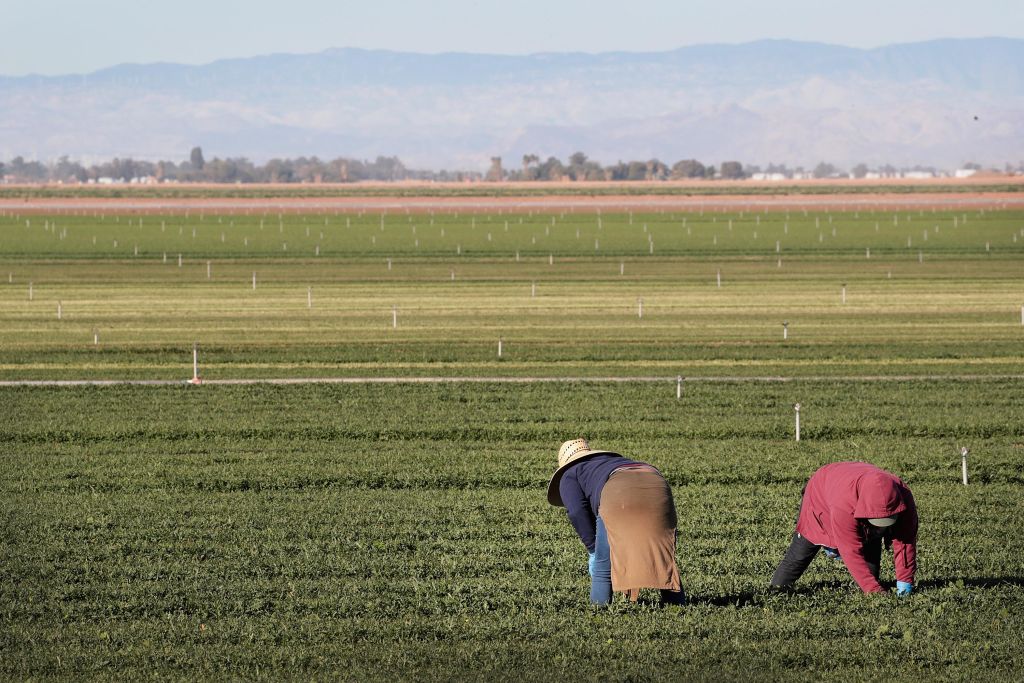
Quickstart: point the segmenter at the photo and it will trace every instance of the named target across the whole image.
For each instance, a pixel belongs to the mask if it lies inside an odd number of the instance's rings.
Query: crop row
[[[1013,680],[1021,668],[1023,545],[1013,530],[1023,525],[1018,382],[711,384],[690,387],[679,402],[658,384],[211,387],[0,388],[0,581],[0,673],[5,677],[195,677],[508,680],[514,678],[705,679],[730,674],[757,679],[815,680],[857,670],[856,679],[912,678]],[[659,466],[672,483],[680,521],[678,559],[690,606],[657,610],[648,594],[635,606],[617,602],[609,611],[588,608],[585,554],[563,514],[543,499],[559,441],[579,435]],[[772,596],[764,588],[789,539],[803,481],[819,465],[837,459],[869,459],[900,474],[913,490],[922,514],[918,592],[911,600],[860,595],[841,564],[817,559],[793,596]],[[787,431],[794,400],[805,405],[808,435],[798,444]],[[960,484],[958,445],[970,446],[971,484]]]

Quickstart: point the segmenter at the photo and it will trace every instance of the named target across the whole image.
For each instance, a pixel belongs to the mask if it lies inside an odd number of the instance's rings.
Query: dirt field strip
[[[0,199],[0,210],[19,214],[86,211],[113,213],[148,213],[173,214],[200,211],[260,214],[270,212],[297,214],[358,211],[401,212],[456,211],[569,211],[585,213],[600,211],[616,212],[661,210],[668,211],[725,210],[742,208],[774,211],[807,209],[812,210],[873,209],[877,210],[1011,208],[1024,207],[1024,194],[1016,192],[970,192],[938,193],[912,194],[881,193],[875,194],[859,193],[822,195],[804,194],[762,195],[643,195],[500,197],[288,197],[262,198],[52,198]]]
[[[313,384],[415,384],[482,383],[519,384],[544,383],[641,383],[676,382],[678,377],[459,377],[382,377],[258,378],[204,379],[199,385],[290,385]],[[1024,380],[1024,374],[948,374],[942,375],[805,376],[796,377],[774,376],[712,376],[684,378],[685,383],[736,383],[773,382],[786,383],[831,381],[852,382],[958,381]],[[0,387],[116,386],[121,385],[154,386],[170,386],[190,384],[190,380],[151,380],[98,379],[94,380],[0,380]]]

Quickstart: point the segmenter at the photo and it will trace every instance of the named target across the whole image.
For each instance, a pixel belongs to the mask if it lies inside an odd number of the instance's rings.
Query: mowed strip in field
[[[1023,370],[1024,211],[947,212],[919,210],[907,212],[790,212],[405,214],[367,213],[316,215],[3,215],[0,227],[0,379],[173,379],[191,372],[191,345],[200,344],[202,372],[207,378],[407,376],[753,376],[1017,374]]]

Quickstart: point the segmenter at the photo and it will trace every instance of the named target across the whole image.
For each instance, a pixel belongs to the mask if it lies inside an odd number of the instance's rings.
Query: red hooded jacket
[[[839,462],[824,466],[813,474],[805,489],[796,531],[809,542],[837,549],[850,573],[864,592],[881,592],[883,588],[871,573],[864,556],[864,542],[869,518],[879,518],[899,515],[891,530],[896,578],[900,581],[913,583],[916,570],[916,547],[918,528],[918,515],[911,491],[899,478],[871,464],[863,462]]]

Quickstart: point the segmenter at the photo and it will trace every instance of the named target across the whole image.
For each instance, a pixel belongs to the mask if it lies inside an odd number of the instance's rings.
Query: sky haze
[[[491,0],[340,0],[274,0],[177,0],[171,4],[134,0],[50,0],[46,2],[11,1],[3,10],[4,40],[0,42],[0,75],[88,73],[115,64],[165,62],[201,64],[220,59],[278,53],[311,53],[338,46],[430,53],[469,52],[519,55],[542,52],[660,51],[704,43],[738,43],[771,38],[821,42],[862,48],[951,37],[1024,37],[1024,9],[1018,0],[920,0],[841,2],[834,0],[639,0],[629,3],[613,0],[519,0],[514,3]]]

